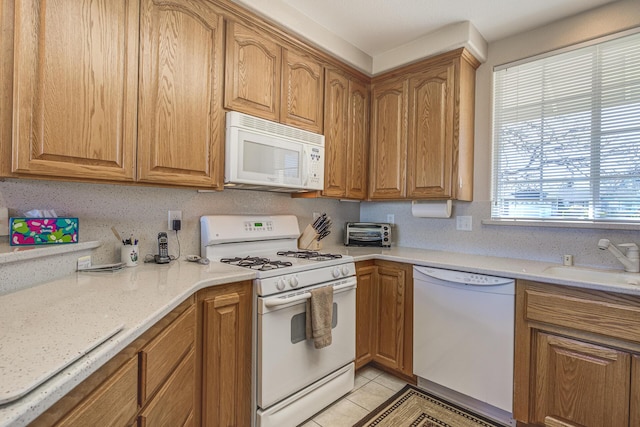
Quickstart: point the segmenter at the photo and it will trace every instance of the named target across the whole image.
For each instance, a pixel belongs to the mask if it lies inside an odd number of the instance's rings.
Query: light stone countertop
[[[34,321],[42,311],[59,318],[51,319],[52,323],[67,324],[52,339],[53,343],[47,343],[52,358],[61,353],[70,353],[70,348],[55,348],[55,342],[72,342],[89,324],[93,329],[103,318],[105,330],[112,328],[114,322],[125,326],[122,330],[100,345],[21,398],[11,403],[0,406],[0,426],[25,426],[131,343],[153,325],[199,289],[245,280],[251,280],[256,276],[252,271],[219,263],[212,263],[206,266],[181,260],[166,265],[146,264],[113,272],[103,273],[78,272],[64,278],[9,294],[0,297],[0,346],[7,348],[25,348],[25,342],[9,342],[5,339],[8,334],[4,328],[19,327],[24,341],[40,336],[39,322]],[[24,358],[26,366],[12,366],[6,368],[16,371],[22,371],[32,376],[33,368],[29,358]],[[29,344],[37,351],[45,344],[35,341]],[[82,351],[83,341],[74,351]],[[0,384],[4,388],[10,384]],[[94,314],[88,319],[88,313]]]
[[[59,331],[63,334],[86,325],[68,308],[78,303],[78,298],[90,306],[89,312],[111,319],[115,318],[124,325],[123,330],[17,401],[0,407],[0,427],[26,425],[133,341],[164,316],[199,289],[254,278],[254,272],[242,268],[215,263],[206,266],[179,260],[168,265],[146,264],[112,273],[75,273],[67,277],[0,297],[0,328],[28,319],[34,311],[45,310],[56,313],[68,321],[69,330]],[[352,255],[356,261],[377,259],[513,278],[534,280],[550,283],[636,295],[640,295],[640,286],[622,284],[610,285],[582,282],[560,278],[545,271],[548,267],[560,264],[421,249],[394,247],[388,249],[374,248],[358,248],[336,245],[323,247],[322,251]],[[30,337],[29,329],[24,328],[24,337]],[[23,366],[23,370],[28,371],[30,366]]]
[[[547,283],[614,292],[633,295],[640,295],[640,273],[623,273],[634,279],[637,284],[617,283],[603,283],[601,279],[595,276],[578,281],[560,277],[552,272],[546,271],[549,267],[561,267],[561,264],[556,264],[545,262],[450,252],[424,249],[397,247],[385,248],[371,248],[347,247],[340,245],[322,247],[322,252],[330,252],[353,256],[356,262],[371,259],[378,259],[439,268],[463,271],[474,273],[491,275],[516,279],[526,279]],[[610,271],[623,274],[622,265],[619,270]],[[567,269],[575,268],[579,269],[587,267],[567,267]],[[607,270],[597,270],[602,272]]]

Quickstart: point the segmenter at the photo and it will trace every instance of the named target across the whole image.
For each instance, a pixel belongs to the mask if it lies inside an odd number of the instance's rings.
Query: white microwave
[[[226,114],[225,167],[225,187],[286,192],[295,192],[323,190],[324,184],[324,136],[241,113],[233,111]]]

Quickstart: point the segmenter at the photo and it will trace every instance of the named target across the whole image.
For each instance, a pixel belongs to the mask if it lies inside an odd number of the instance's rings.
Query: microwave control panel
[[[324,187],[324,148],[313,147],[306,152],[309,157],[309,166],[307,178],[307,188],[322,190]]]

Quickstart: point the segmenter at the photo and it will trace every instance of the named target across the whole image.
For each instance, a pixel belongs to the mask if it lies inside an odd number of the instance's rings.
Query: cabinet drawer
[[[148,397],[152,395],[162,383],[171,373],[183,357],[193,345],[195,338],[195,306],[191,307],[163,331],[140,352],[141,365],[141,386],[140,395],[141,403],[145,402]]]
[[[160,389],[158,393],[151,401],[147,407],[143,409],[138,419],[138,427],[155,426],[182,426],[193,425],[194,420],[193,411],[195,401],[194,397],[195,383],[195,354],[193,348],[182,362]]]
[[[632,296],[593,291],[550,286],[540,287],[528,284],[525,293],[525,311],[524,315],[526,320],[546,323],[634,342],[640,342],[640,299]]]
[[[109,426],[124,425],[133,418],[137,410],[137,395],[138,365],[136,358],[132,358],[121,368],[91,394],[57,425],[66,427],[75,426],[81,427],[102,425]]]

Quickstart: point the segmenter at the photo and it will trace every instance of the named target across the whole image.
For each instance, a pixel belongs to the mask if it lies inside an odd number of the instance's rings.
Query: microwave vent
[[[324,135],[306,131],[289,126],[237,112],[233,111],[227,113],[227,126],[235,126],[243,128],[247,128],[261,132],[279,136],[294,140],[302,141],[316,145],[324,146]]]

